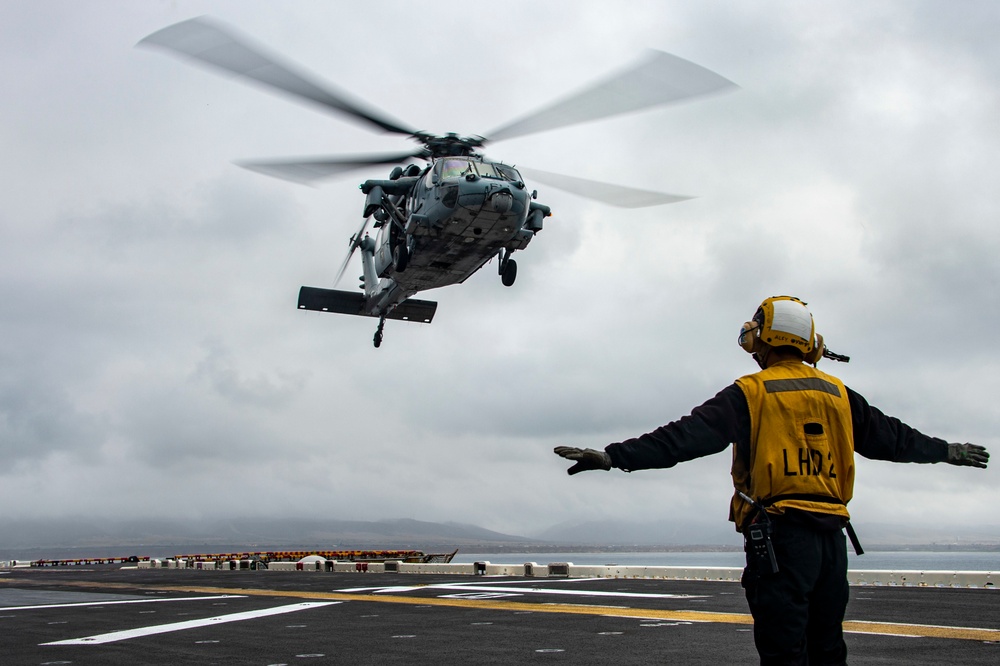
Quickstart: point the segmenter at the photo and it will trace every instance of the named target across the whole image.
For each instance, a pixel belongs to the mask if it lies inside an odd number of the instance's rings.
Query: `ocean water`
[[[546,553],[465,553],[460,551],[454,558],[453,562],[466,563],[485,561],[497,564],[510,564],[567,562],[580,565],[741,567],[746,564],[742,551],[713,552],[576,552]],[[854,570],[887,570],[892,571],[909,570],[932,571],[1000,571],[1000,551],[867,551],[861,556],[855,555],[849,546],[849,569]]]

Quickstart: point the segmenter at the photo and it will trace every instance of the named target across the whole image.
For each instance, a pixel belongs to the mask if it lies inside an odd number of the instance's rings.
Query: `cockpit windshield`
[[[469,173],[473,173],[471,164],[468,159],[453,158],[441,159],[441,169],[440,173],[442,179],[461,177]]]
[[[518,173],[512,168],[498,163],[474,162],[474,165],[480,177],[494,179],[516,182],[520,180]]]
[[[500,164],[493,164],[494,167],[503,179],[513,182],[517,182],[521,180],[519,173],[512,167]]]
[[[505,180],[513,182],[519,181],[520,177],[517,171],[511,167],[500,164],[471,160],[464,158],[445,158],[440,161],[440,175],[441,179],[464,177],[470,174],[474,174],[482,178]]]
[[[494,179],[498,179],[502,177],[498,173],[492,163],[476,162],[475,165],[477,172],[480,177]]]

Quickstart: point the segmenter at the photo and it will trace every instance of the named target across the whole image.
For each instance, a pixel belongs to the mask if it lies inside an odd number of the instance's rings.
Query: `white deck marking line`
[[[540,594],[574,596],[590,596],[620,598],[680,599],[706,598],[710,595],[683,595],[664,593],[646,593],[611,591],[554,589],[548,588],[531,588],[481,585],[477,586],[445,584],[441,585],[431,585],[424,589],[438,589],[456,591],[505,592],[512,592],[520,594]]]
[[[853,634],[866,635],[882,636],[904,638],[920,638],[921,636],[913,634],[889,633],[885,632],[865,631],[852,631],[844,630],[844,633],[849,633]]]
[[[40,646],[75,645],[97,645],[147,636],[192,629],[225,623],[241,621],[294,612],[319,607],[343,603],[336,601],[330,602],[306,602],[270,608],[200,619],[114,632],[75,639],[64,640],[40,644]]]
[[[374,591],[381,593],[387,593],[406,592],[439,586],[443,584],[427,585],[397,586],[344,588],[335,591],[343,593],[358,593]],[[574,583],[584,583],[593,581],[608,580],[604,578],[578,578],[576,579],[552,579],[544,581],[546,585]],[[508,585],[539,585],[539,579],[531,579],[523,581],[511,580],[504,581]],[[447,583],[456,586],[469,586],[474,587],[484,584],[478,581],[470,582],[464,581],[460,582]],[[501,576],[487,576],[484,578],[504,578]]]
[[[579,579],[547,579],[541,578],[522,580],[507,580],[497,581],[497,583],[501,583],[506,586],[538,586],[543,585],[556,587],[564,585],[568,583],[585,583],[614,580],[609,578],[597,579],[593,578]],[[478,581],[462,582],[439,583],[438,585],[449,585],[474,587],[486,585],[490,585],[491,582],[480,576]]]
[[[369,587],[349,588],[334,590],[338,593],[362,593],[367,592],[390,593],[400,593],[423,589],[426,586],[390,586],[388,587]]]
[[[442,590],[468,592],[485,592],[530,594],[541,594],[571,596],[589,596],[621,598],[680,599],[687,599],[706,598],[711,595],[683,595],[663,593],[639,593],[570,589],[531,588],[508,586],[498,586],[467,584],[433,584],[424,586],[415,587],[355,588],[347,590],[339,590],[339,592],[351,592],[355,593],[370,591],[377,594],[406,592],[416,590]]]
[[[505,580],[504,583],[512,585],[527,585],[538,584],[541,579],[547,584],[555,584],[586,583],[596,581],[609,580],[608,578],[596,577],[574,578],[558,578],[550,579],[543,577],[523,580]],[[457,581],[450,584],[461,585],[478,585],[483,583],[476,581]],[[479,580],[495,578],[500,579],[506,578],[506,576],[477,576]]]
[[[183,597],[173,598],[158,598],[123,600],[115,600],[52,604],[31,605],[14,607],[0,607],[0,611],[9,611],[80,607],[131,604],[156,603],[179,601],[193,601],[227,599],[242,598],[246,598],[246,595],[219,595],[217,596]]]

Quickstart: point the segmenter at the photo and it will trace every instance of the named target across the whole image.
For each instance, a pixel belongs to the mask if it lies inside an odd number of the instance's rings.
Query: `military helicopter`
[[[521,172],[553,187],[622,207],[641,207],[682,201],[690,197],[636,189],[506,165],[476,152],[488,143],[733,89],[735,84],[708,69],[664,52],[651,51],[646,58],[605,80],[481,136],[437,135],[411,128],[283,62],[232,29],[203,16],[169,26],[144,38],[138,45],[164,48],[171,52],[361,122],[376,130],[403,135],[419,143],[418,149],[390,154],[322,157],[289,160],[236,162],[241,166],[268,175],[305,183],[377,165],[396,165],[386,180],[367,180],[359,186],[364,195],[363,222],[350,239],[349,251],[334,281],[337,286],[355,252],[361,250],[363,293],[303,286],[299,291],[299,309],[373,317],[379,319],[373,345],[381,346],[386,319],[432,322],[438,303],[412,298],[419,292],[463,282],[496,257],[502,284],[513,286],[518,271],[512,253],[525,249],[552,211],[537,201],[537,190],[529,191]],[[373,220],[375,239],[366,232]]]

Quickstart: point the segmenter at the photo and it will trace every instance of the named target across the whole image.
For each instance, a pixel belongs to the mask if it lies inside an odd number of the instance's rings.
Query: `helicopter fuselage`
[[[401,169],[394,171],[389,180],[367,180],[360,186],[366,197],[364,217],[374,216],[378,232],[374,243],[362,244],[363,260],[370,252],[371,262],[363,277],[369,316],[381,316],[418,292],[463,282],[494,257],[499,257],[501,276],[514,251],[523,249],[542,228],[542,219],[551,213],[548,207],[534,202],[516,169],[474,157],[441,157],[422,170],[411,166],[407,177]],[[504,277],[505,285],[514,281],[509,272]]]

